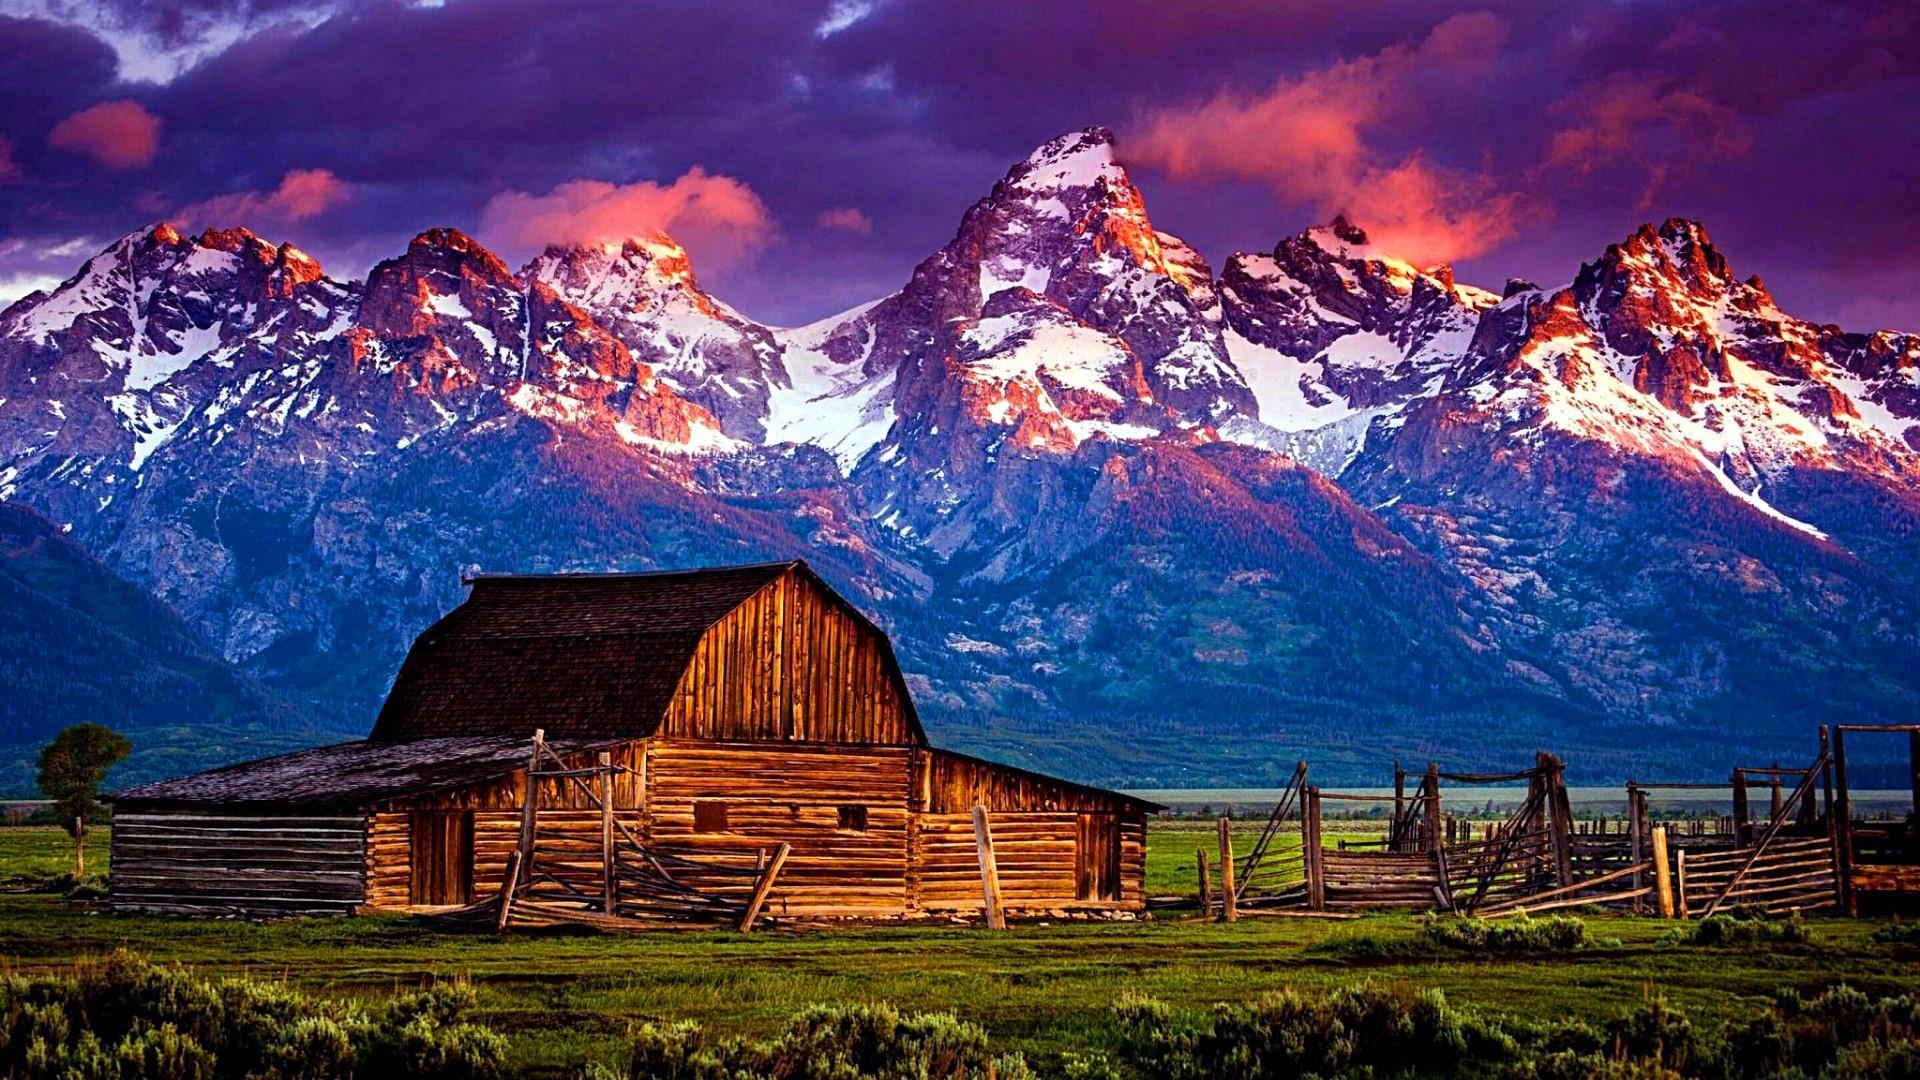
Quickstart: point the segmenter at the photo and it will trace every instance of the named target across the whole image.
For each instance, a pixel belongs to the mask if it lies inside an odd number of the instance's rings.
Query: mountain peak
[[[1007,180],[1013,190],[1028,192],[1090,187],[1104,180],[1111,186],[1130,185],[1126,171],[1115,159],[1115,136],[1109,128],[1095,126],[1060,136],[1040,146],[1008,173]]]
[[[1690,288],[1718,294],[1735,284],[1728,262],[1713,244],[1703,225],[1692,219],[1673,217],[1656,226],[1651,223],[1642,224],[1623,242],[1610,245],[1602,256],[1598,269],[1612,277],[1651,276],[1675,281]]]

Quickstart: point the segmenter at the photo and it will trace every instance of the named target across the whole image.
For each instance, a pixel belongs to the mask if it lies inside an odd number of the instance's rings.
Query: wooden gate
[[[1749,849],[1693,855],[1680,850],[1677,885],[1683,917],[1696,917],[1734,906],[1756,907],[1774,913],[1798,910],[1817,910],[1838,904],[1838,879],[1831,840],[1824,836],[1804,839],[1776,839],[1757,854]]]

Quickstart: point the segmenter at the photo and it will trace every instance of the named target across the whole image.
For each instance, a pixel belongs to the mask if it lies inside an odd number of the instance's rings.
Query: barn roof
[[[183,778],[135,787],[111,799],[122,810],[148,805],[212,803],[255,806],[350,807],[508,776],[526,765],[530,749],[528,737],[435,737],[396,745],[361,740],[305,750],[223,767]],[[562,741],[548,744],[560,755],[593,747],[592,743]]]
[[[405,661],[369,738],[383,742],[458,735],[511,735],[524,739],[535,725],[557,738],[642,738],[654,732],[702,635],[723,617],[792,568],[812,574],[800,561],[697,570],[620,574],[485,575],[474,578],[468,600],[420,635]]]

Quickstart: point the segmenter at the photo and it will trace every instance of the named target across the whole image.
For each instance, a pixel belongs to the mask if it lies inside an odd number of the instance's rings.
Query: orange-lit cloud
[[[763,244],[773,234],[773,219],[757,194],[745,183],[729,176],[709,174],[697,165],[668,185],[645,181],[622,185],[596,180],[576,180],[559,185],[543,196],[512,190],[492,197],[481,213],[481,232],[497,247],[536,248],[549,244],[585,244],[666,232],[708,262],[733,259]]]
[[[1265,182],[1289,201],[1312,205],[1322,214],[1345,211],[1383,246],[1421,264],[1461,258],[1485,251],[1511,236],[1528,210],[1525,199],[1484,176],[1447,169],[1416,153],[1394,159],[1369,146],[1368,134],[1404,112],[1410,101],[1403,85],[1412,74],[1471,74],[1490,65],[1509,34],[1504,19],[1483,12],[1458,15],[1439,25],[1417,44],[1391,46],[1374,54],[1283,78],[1263,94],[1223,91],[1203,102],[1148,111],[1139,118],[1123,147],[1131,160],[1161,168],[1178,180],[1222,178]]]
[[[1676,162],[1743,155],[1751,147],[1751,136],[1735,112],[1694,89],[1672,85],[1651,76],[1623,73],[1583,87],[1554,105],[1553,113],[1570,118],[1569,124],[1552,134],[1541,168],[1585,176],[1606,165],[1621,161],[1632,162],[1644,172],[1644,185],[1638,208],[1649,209]],[[1656,151],[1649,144],[1662,139],[1667,143]]]
[[[246,191],[220,195],[177,210],[173,216],[181,225],[246,226],[292,222],[313,217],[351,197],[353,187],[326,169],[296,169],[286,173],[279,185],[271,191]]]
[[[840,230],[865,235],[871,234],[873,227],[872,219],[866,213],[855,207],[834,207],[822,212],[816,219],[818,225],[824,228]]]
[[[161,125],[160,120],[132,99],[99,104],[71,115],[60,121],[50,132],[49,141],[52,146],[89,155],[105,167],[121,171],[141,168],[151,163],[157,152]]]

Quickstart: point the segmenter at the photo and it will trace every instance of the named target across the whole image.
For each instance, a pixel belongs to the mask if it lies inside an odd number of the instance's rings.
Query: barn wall
[[[916,741],[908,710],[890,671],[883,639],[805,576],[791,570],[730,613],[705,634],[682,675],[659,732],[666,738],[787,741],[903,745]]]
[[[748,863],[756,852],[785,841],[792,848],[768,901],[773,914],[894,915],[906,910],[909,822],[907,803],[909,751],[905,748],[662,741],[650,748],[647,767],[648,797],[644,815],[649,841],[675,854],[705,858],[721,856]],[[725,833],[696,832],[696,802],[724,803],[729,826]],[[866,831],[852,832],[839,828],[841,806],[865,807]]]
[[[354,811],[293,814],[143,810],[127,808],[116,811],[111,838],[110,892],[115,909],[202,914],[241,912],[299,914],[343,914],[360,907],[366,896],[366,818]]]
[[[508,776],[382,804],[368,817],[366,850],[367,908],[394,909],[409,907],[411,880],[411,824],[414,811],[471,812],[473,819],[473,898],[478,899],[496,893],[503,881],[507,859],[518,844],[526,773],[522,770]],[[597,852],[600,841],[599,810],[576,782],[562,778],[542,780],[539,796],[541,833],[547,852],[589,842]],[[646,743],[637,741],[610,747],[612,762],[625,768],[614,779],[615,816],[632,831],[640,828]],[[569,769],[594,765],[596,753],[578,753],[561,757]]]

